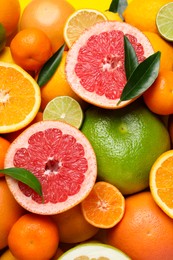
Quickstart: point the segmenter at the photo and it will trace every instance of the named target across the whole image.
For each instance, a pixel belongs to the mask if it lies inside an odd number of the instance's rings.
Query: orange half
[[[159,156],[153,165],[150,172],[150,187],[152,195],[155,201],[158,205],[166,214],[172,218],[173,218],[173,150],[168,150],[170,151],[165,152]]]
[[[6,133],[13,132],[17,130],[21,129],[29,124],[33,120],[37,113],[40,107],[41,100],[40,89],[36,82],[27,72],[17,65],[12,63],[0,62],[0,133]]]
[[[123,196],[119,190],[114,186],[113,185],[103,181],[100,181],[95,184],[92,190],[88,196],[82,201],[81,205],[83,214],[85,218],[88,222],[94,226],[101,228],[110,228],[116,225],[122,218],[124,214],[125,208],[125,200]]]

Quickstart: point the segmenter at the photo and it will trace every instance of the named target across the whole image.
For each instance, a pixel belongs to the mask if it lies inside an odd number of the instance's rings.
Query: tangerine
[[[143,95],[145,103],[152,112],[161,115],[168,115],[173,114],[173,71],[169,71],[165,70],[164,71],[160,71],[158,76],[154,83],[152,85]]]
[[[17,64],[27,71],[38,71],[51,56],[52,54],[52,46],[50,41],[46,34],[41,30],[39,29],[33,28],[29,28],[18,32],[12,40],[10,46],[11,53],[14,60]]]
[[[51,41],[53,48],[53,52],[54,52],[60,48],[64,42],[63,33],[63,29],[66,21],[69,15],[73,13],[74,9],[71,4],[64,0],[59,1],[55,0],[34,0],[29,3],[25,8],[21,17],[20,24],[20,30],[26,29],[27,28],[31,28],[31,27],[40,29],[45,32],[45,33],[49,38]]]
[[[27,213],[21,217],[15,222],[10,231],[8,237],[8,244],[9,248],[12,253],[17,259],[24,260],[44,260],[51,259],[54,255],[57,249],[59,242],[59,235],[58,230],[56,225],[50,216],[42,216],[30,213]]]
[[[12,34],[17,28],[20,16],[20,5],[19,0],[11,0],[5,1],[7,0],[1,0],[0,3],[0,22],[4,27],[6,31],[6,36],[8,36]]]
[[[129,196],[126,200],[126,208],[125,213],[123,218],[116,226],[111,229],[107,230],[107,243],[121,250],[134,260],[151,260],[155,259],[160,260],[164,259],[171,260],[173,253],[173,220],[164,213],[158,206],[155,202],[150,192],[146,191],[147,192],[141,192],[137,194]]]
[[[1,177],[0,180],[0,209],[1,207],[0,214],[0,249],[2,249],[6,247],[8,243],[7,241],[8,235],[12,227],[17,220],[24,214],[24,210],[16,201],[10,191],[7,185],[6,181],[4,177]]]

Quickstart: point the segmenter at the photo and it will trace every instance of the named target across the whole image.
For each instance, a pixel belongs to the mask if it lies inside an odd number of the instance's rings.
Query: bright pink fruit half
[[[124,62],[124,36],[125,34],[133,46],[136,52],[139,63],[147,57],[154,53],[152,46],[146,36],[136,28],[124,22],[110,21],[98,23],[83,33],[70,49],[67,56],[66,67],[66,76],[69,83],[74,92],[88,102],[97,106],[105,108],[119,108],[128,104],[131,100],[122,102],[118,107],[116,102],[118,102],[124,87],[127,81],[126,78]]]
[[[6,177],[9,188],[18,202],[20,204],[29,211],[39,214],[55,214],[66,210],[81,202],[89,193],[95,183],[97,172],[96,159],[95,154],[89,142],[83,134],[77,129],[65,123],[56,121],[42,121],[33,125],[23,132],[11,145],[8,151],[5,161],[5,168],[16,167],[22,167],[32,172],[41,182],[44,200],[44,203],[39,195],[26,185],[17,181],[10,177]]]

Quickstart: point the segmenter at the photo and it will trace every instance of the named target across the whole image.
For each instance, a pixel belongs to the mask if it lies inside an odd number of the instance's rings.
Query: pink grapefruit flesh
[[[98,23],[83,33],[70,49],[67,56],[66,65],[66,76],[69,83],[74,92],[86,101],[97,106],[110,109],[120,108],[132,102],[132,100],[122,102],[117,107],[117,102],[118,102],[124,87],[127,81],[125,72],[124,61],[124,35],[126,35],[135,50],[139,62],[143,61],[147,57],[154,53],[154,51],[150,43],[144,34],[136,28],[124,22],[110,21]]]
[[[18,203],[24,207],[28,211],[39,214],[45,214],[49,215],[58,213],[66,210],[81,202],[90,192],[95,182],[97,173],[96,159],[95,154],[89,142],[83,134],[77,129],[65,123],[57,121],[41,121],[27,128],[10,146],[5,161],[5,168],[16,167],[24,168],[32,172],[41,182],[44,200],[44,203],[39,195],[26,185],[8,176],[6,177],[8,186]]]

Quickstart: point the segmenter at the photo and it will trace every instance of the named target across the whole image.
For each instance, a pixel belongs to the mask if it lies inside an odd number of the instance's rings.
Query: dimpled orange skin
[[[153,199],[151,193],[148,191],[144,192],[141,192],[137,194],[129,196],[126,200],[126,208],[124,216],[121,222],[107,232],[107,243],[116,247],[120,249],[126,253],[130,257],[134,260],[155,260],[153,259],[161,260],[165,259],[172,260],[173,252],[173,220],[164,213],[158,206]]]

